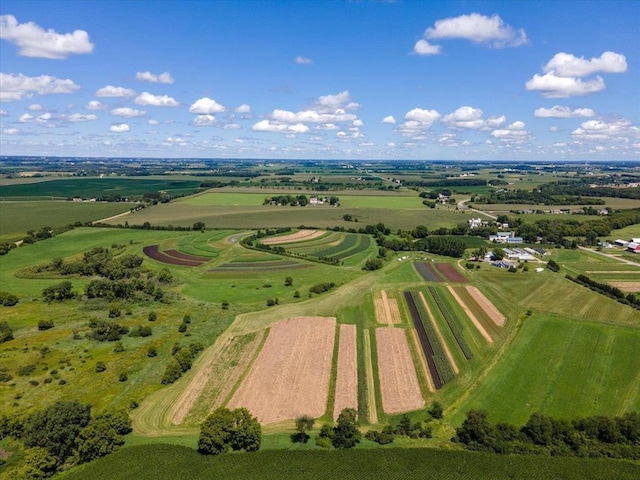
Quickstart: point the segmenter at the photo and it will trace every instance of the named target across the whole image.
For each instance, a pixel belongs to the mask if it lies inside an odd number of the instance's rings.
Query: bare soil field
[[[173,257],[159,251],[158,245],[153,245],[149,246],[145,246],[143,249],[143,253],[149,257],[160,262],[175,265],[196,267],[201,265],[206,262],[203,261],[187,260],[180,258]]]
[[[377,321],[382,324],[390,325],[402,323],[402,319],[400,313],[397,300],[393,298],[389,298],[386,291],[383,290],[380,292],[381,298],[374,298],[374,303]]]
[[[640,282],[607,282],[612,286],[618,288],[624,292],[640,292]]]
[[[492,319],[497,326],[504,326],[506,318],[480,290],[473,286],[465,287],[467,291],[471,296],[491,319]]]
[[[343,408],[353,408],[357,410],[358,402],[358,392],[357,357],[356,334],[356,325],[341,324],[340,324],[337,370],[333,419],[336,419]]]
[[[411,353],[409,347],[405,330],[398,328],[376,328],[376,342],[378,358],[378,369],[380,380],[383,409],[385,413],[395,413],[413,410],[423,407],[424,403]]]
[[[260,242],[266,245],[281,244],[292,243],[299,242],[305,240],[310,240],[324,235],[325,231],[321,230],[306,230],[299,230],[299,231],[289,235],[275,237],[262,240]]]
[[[459,283],[467,283],[470,281],[454,268],[456,267],[449,263],[436,263],[436,267],[439,272],[449,281]]]
[[[480,321],[476,317],[471,310],[463,301],[454,289],[450,285],[447,288],[456,301],[463,309],[466,314],[472,322],[476,328],[487,341],[489,344],[493,343],[493,340],[489,333],[487,332]]]
[[[292,419],[304,414],[317,418],[325,413],[328,394],[329,380],[334,346],[336,319],[332,317],[294,317],[272,324],[266,341],[247,376],[228,404],[229,408],[245,407],[254,414],[263,425]]]
[[[200,367],[197,373],[192,379],[176,402],[171,413],[171,420],[173,424],[180,425],[192,416],[195,423],[201,422],[206,415],[221,405],[248,366],[263,338],[263,333],[235,337],[227,338],[221,348],[220,353],[210,360],[207,364]]]

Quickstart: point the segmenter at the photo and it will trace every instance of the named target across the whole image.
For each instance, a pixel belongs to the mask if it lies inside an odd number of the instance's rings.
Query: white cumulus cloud
[[[126,98],[130,98],[136,95],[136,91],[122,87],[118,87],[110,85],[105,86],[96,91],[95,96],[98,97]]]
[[[425,33],[425,37],[429,39],[466,39],[476,43],[486,44],[495,48],[510,47],[516,47],[527,43],[527,37],[525,31],[521,29],[516,30],[509,25],[504,23],[500,16],[496,15],[489,17],[476,13],[448,18],[436,21],[433,27],[428,28]]]
[[[610,73],[624,73],[627,69],[627,64],[625,55],[609,51],[606,51],[599,57],[587,59],[562,52],[556,54],[543,68],[543,72],[554,72],[557,76],[566,77],[583,77],[597,72]]]
[[[27,107],[29,111],[40,111],[42,110],[42,106],[39,104],[32,104]]]
[[[256,131],[267,132],[290,133],[306,133],[310,130],[305,124],[299,123],[288,125],[287,124],[275,123],[265,119],[253,125],[252,130]]]
[[[419,122],[426,125],[430,127],[431,125],[441,117],[441,114],[435,110],[431,110],[418,108],[414,108],[405,114],[405,120]]]
[[[110,113],[113,115],[125,117],[141,117],[146,115],[146,112],[128,107],[122,107],[116,108],[111,110]]]
[[[8,74],[0,73],[0,101],[16,101],[32,97],[34,93],[42,95],[57,94],[69,94],[81,88],[70,79],[59,79],[55,77],[47,75],[43,75],[36,77],[29,77],[22,74]]]
[[[74,113],[66,117],[66,120],[70,122],[83,122],[96,120],[98,117],[94,114],[89,114],[87,115],[78,113]]]
[[[234,110],[237,113],[251,113],[251,107],[247,104],[243,104],[239,106]]]
[[[174,80],[169,72],[164,72],[160,74],[154,74],[148,71],[143,72],[136,72],[136,80],[152,83],[173,84]]]
[[[129,125],[122,123],[124,124],[118,124],[112,125],[109,129],[110,132],[118,133],[122,133],[130,131],[130,129]]]
[[[447,115],[443,118],[443,122],[447,123],[453,126],[460,128],[477,129],[483,127],[485,123],[482,118],[483,112],[482,110],[468,106],[462,106],[452,113]]]
[[[382,119],[382,123],[387,124],[396,124],[396,120],[393,115],[388,115],[390,116],[387,116]]]
[[[87,54],[93,51],[94,45],[90,42],[88,33],[83,30],[76,30],[71,33],[60,34],[51,29],[45,30],[33,22],[19,24],[14,15],[1,15],[0,20],[0,38],[18,46],[18,54],[22,56],[53,59],[63,59],[72,54]]]
[[[107,105],[95,100],[93,100],[88,102],[85,106],[86,109],[91,110],[103,110],[107,108],[108,108]]]
[[[313,64],[313,60],[312,60],[309,58],[301,56],[297,56],[295,60],[295,63],[304,65],[308,65]]]
[[[203,115],[198,115],[194,118],[193,123],[193,125],[198,126],[210,126],[215,124],[216,122],[215,116],[209,114],[205,114]]]
[[[199,114],[208,114],[221,113],[226,111],[226,108],[222,105],[218,103],[213,99],[207,97],[203,97],[195,101],[189,108],[189,112]]]
[[[527,90],[540,91],[542,95],[548,98],[564,98],[572,96],[584,95],[597,92],[603,90],[605,86],[604,80],[599,76],[593,79],[588,80],[572,77],[559,77],[552,73],[547,73],[544,75],[535,74],[532,79],[526,82],[525,86]]]
[[[577,108],[572,110],[568,107],[556,105],[550,108],[541,107],[534,111],[534,116],[540,118],[566,118],[587,117],[591,117],[595,116],[595,112],[591,109],[587,108]]]
[[[11,128],[7,129],[4,129],[2,133],[8,135],[17,135],[19,134],[19,130],[15,128]]]
[[[180,104],[173,98],[167,95],[154,95],[148,92],[142,92],[134,101],[137,105],[146,106],[171,107],[176,107]]]
[[[431,55],[437,55],[441,53],[441,46],[439,45],[430,44],[427,40],[423,39],[419,39],[414,46],[413,51],[414,54],[426,56]]]

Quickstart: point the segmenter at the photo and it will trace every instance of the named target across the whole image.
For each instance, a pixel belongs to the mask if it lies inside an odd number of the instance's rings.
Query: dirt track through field
[[[324,235],[325,231],[321,230],[301,230],[289,235],[270,238],[260,241],[260,243],[267,245],[292,243],[309,240],[319,237]]]
[[[405,328],[376,328],[376,343],[378,359],[378,371],[380,379],[383,409],[385,413],[395,413],[413,410],[423,407],[424,403],[411,353],[409,348]]]
[[[639,273],[638,270],[634,270],[616,271],[594,270],[596,271],[586,271],[587,274],[632,274],[636,275]]]
[[[482,324],[475,316],[468,306],[464,303],[455,290],[451,286],[447,286],[448,290],[457,302],[463,309],[476,328],[487,341],[489,343],[493,343],[493,340],[489,333],[486,331]]]
[[[397,300],[393,298],[389,298],[386,291],[383,290],[380,292],[381,298],[374,298],[374,303],[377,321],[382,324],[391,325],[402,323],[402,319],[400,313]]]
[[[443,336],[438,326],[434,316],[424,296],[423,292],[419,292],[422,301],[425,307],[425,309],[441,344],[454,373],[457,374],[459,373],[459,369]]]
[[[332,359],[334,347],[336,319],[332,317],[294,317],[273,324],[268,337],[261,352],[256,359],[249,373],[228,404],[228,408],[246,407],[263,425],[295,418],[304,414],[317,418],[325,413],[327,401]]]
[[[356,325],[352,325],[340,324],[338,355],[334,410],[333,418],[336,419],[343,408],[353,408],[357,410],[358,402],[358,388],[356,330]]]
[[[480,290],[473,286],[465,287],[467,291],[484,312],[491,318],[496,325],[502,327],[507,319]]]
[[[607,282],[612,286],[618,288],[624,292],[640,292],[640,282]]]

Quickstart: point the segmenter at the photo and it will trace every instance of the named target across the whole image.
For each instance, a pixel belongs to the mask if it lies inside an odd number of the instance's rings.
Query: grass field
[[[125,203],[81,202],[59,201],[0,201],[0,241],[24,237],[29,230],[37,230],[46,226],[54,228],[64,226],[76,222],[86,222],[98,220],[125,212],[128,212],[133,204]]]
[[[134,196],[138,197],[148,192],[156,192],[163,191],[170,195],[178,195],[192,193],[200,185],[200,181],[194,180],[173,179],[165,177],[148,178],[123,177],[101,178],[78,177],[80,178],[49,179],[34,183],[23,183],[11,185],[0,185],[0,197],[8,198],[13,197],[57,197],[61,198],[78,197],[88,198],[93,197],[105,197],[118,195],[124,197]]]
[[[640,466],[620,461],[524,456],[502,456],[460,451],[446,451],[431,449],[408,449],[394,448],[358,449],[351,451],[287,451],[269,450],[248,454],[235,454],[212,457],[203,456],[188,448],[174,445],[147,445],[124,448],[108,457],[65,473],[60,478],[67,480],[85,479],[114,480],[135,478],[140,480],[161,478],[167,480],[188,478],[194,480],[217,478],[234,479],[260,478],[264,480],[285,478],[342,479],[400,479],[407,478],[422,480],[472,479],[476,480],[527,479],[543,480],[550,479],[582,480],[612,478],[620,480],[639,478]]]

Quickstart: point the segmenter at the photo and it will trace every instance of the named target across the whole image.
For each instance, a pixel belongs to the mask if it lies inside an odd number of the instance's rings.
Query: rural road
[[[635,266],[640,267],[640,263],[635,262],[612,255],[601,252],[584,247],[578,246],[579,249],[587,251],[603,256],[631,265]]]
[[[132,212],[128,211],[119,214],[102,219],[94,221],[93,223],[100,223],[104,222],[130,214]]]
[[[460,209],[465,209],[473,211],[479,214],[484,215],[496,221],[497,217],[493,215],[477,209],[468,206],[467,207],[466,202],[470,200],[463,200],[459,202],[458,201],[458,206],[462,208]]]

